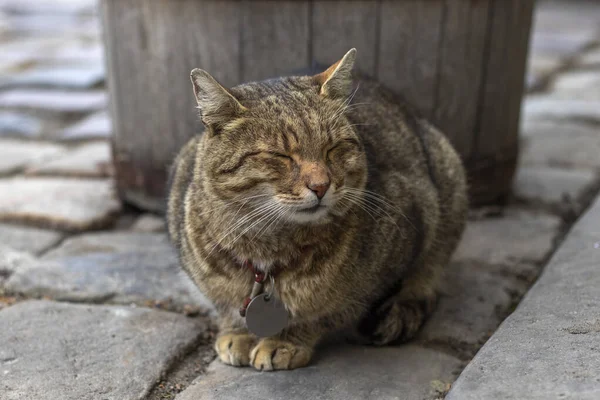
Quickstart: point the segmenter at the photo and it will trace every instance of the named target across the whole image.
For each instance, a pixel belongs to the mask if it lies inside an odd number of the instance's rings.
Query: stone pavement
[[[213,361],[211,343],[214,333],[208,305],[186,277],[179,273],[176,256],[169,246],[161,218],[122,207],[114,194],[110,158],[110,131],[97,9],[93,0],[57,0],[51,3],[32,0],[0,0],[0,277],[0,399],[235,399],[317,399],[443,399],[462,369],[513,310],[534,281],[572,223],[583,212],[600,186],[600,5],[589,2],[539,2],[527,77],[530,92],[523,105],[521,164],[515,182],[515,198],[503,209],[474,210],[459,248],[448,271],[439,306],[416,340],[406,345],[379,349],[341,344],[324,346],[311,367],[290,372],[264,373],[229,367]],[[592,314],[562,319],[553,332],[549,320],[541,319],[536,331],[550,342],[557,331],[564,346],[577,345],[568,338],[579,337],[584,346],[597,329]],[[546,299],[546,288],[560,287],[539,284],[515,314],[503,325],[519,330],[518,321],[535,319],[544,309],[526,305],[531,298]],[[508,350],[501,340],[489,342],[473,363],[497,363]],[[471,390],[473,366],[466,369],[455,390]],[[545,276],[557,278],[562,258],[558,252]],[[564,380],[566,391],[577,378],[587,382],[582,369],[574,364],[572,380]],[[583,281],[564,282],[585,295]],[[589,335],[563,334],[561,328]],[[592,282],[592,270],[580,270]],[[493,373],[508,374],[508,366]],[[523,398],[507,392],[506,398]]]
[[[594,204],[569,233],[568,237],[551,259],[540,278],[526,296],[515,312],[509,316],[463,372],[446,398],[452,400],[505,399],[559,399],[594,400],[600,398],[600,315],[600,274],[598,270],[600,258],[600,196]]]

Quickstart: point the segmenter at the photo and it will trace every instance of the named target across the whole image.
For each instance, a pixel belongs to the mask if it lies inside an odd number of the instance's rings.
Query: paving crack
[[[210,363],[215,359],[216,355],[212,345],[218,328],[213,324],[207,323],[208,329],[198,335],[195,341],[181,351],[181,353],[168,362],[170,366],[156,383],[152,389],[145,395],[144,400],[165,400],[174,399],[176,395],[184,390],[191,384],[194,379],[203,374]]]

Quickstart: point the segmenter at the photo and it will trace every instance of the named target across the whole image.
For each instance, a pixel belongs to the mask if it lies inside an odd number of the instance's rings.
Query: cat
[[[408,106],[402,99],[377,82],[353,73],[357,50],[351,49],[343,58],[323,72],[312,76],[294,76],[243,84],[227,90],[204,70],[194,69],[190,76],[205,132],[189,140],[177,156],[170,173],[167,217],[169,234],[180,255],[181,265],[202,292],[212,301],[218,313],[220,330],[214,346],[219,359],[228,365],[253,367],[260,370],[287,370],[309,365],[316,346],[329,333],[351,327],[361,341],[379,345],[403,342],[413,337],[434,309],[441,274],[461,236],[465,223],[468,206],[465,172],[460,157],[442,133]],[[251,292],[255,278],[254,273],[274,279],[273,289],[266,279],[265,291],[273,291],[286,308],[289,320],[283,332],[270,337],[258,337],[249,332],[239,310]]]

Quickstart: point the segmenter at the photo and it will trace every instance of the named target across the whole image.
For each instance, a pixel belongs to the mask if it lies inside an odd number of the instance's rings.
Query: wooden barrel
[[[114,157],[119,191],[123,199],[146,209],[162,210],[167,168],[179,148],[200,129],[189,79],[190,69],[200,66],[226,85],[277,76],[316,63],[333,64],[352,46],[358,49],[357,67],[403,95],[445,131],[462,156],[469,172],[472,204],[496,203],[509,193],[518,153],[518,130],[529,34],[534,0],[422,0],[320,1],[146,0],[101,0],[114,130]]]

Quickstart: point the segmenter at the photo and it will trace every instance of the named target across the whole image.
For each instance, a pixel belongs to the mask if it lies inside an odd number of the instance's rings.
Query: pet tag
[[[250,332],[260,337],[266,337],[273,336],[281,332],[287,326],[288,320],[288,313],[283,303],[277,297],[272,294],[262,293],[252,299],[247,308],[246,313],[246,323]]]

